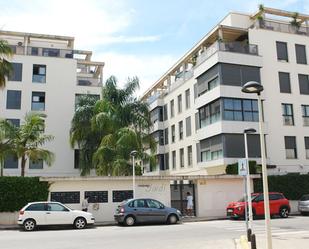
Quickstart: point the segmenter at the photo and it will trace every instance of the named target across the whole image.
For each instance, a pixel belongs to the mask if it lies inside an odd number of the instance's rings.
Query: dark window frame
[[[283,125],[288,126],[293,126],[295,125],[294,120],[293,104],[287,103],[283,103],[281,104],[282,108],[282,113],[283,121]],[[292,121],[291,122],[291,124],[290,124],[288,120]],[[291,110],[291,114],[290,112]]]

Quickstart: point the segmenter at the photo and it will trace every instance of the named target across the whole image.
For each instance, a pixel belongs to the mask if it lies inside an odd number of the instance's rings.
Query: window
[[[32,101],[31,110],[42,111],[46,110],[45,109],[45,92],[32,92]]]
[[[294,125],[293,109],[293,105],[291,104],[282,104],[282,108],[283,124],[286,125]]]
[[[172,139],[172,143],[176,142],[175,141],[175,125],[172,125],[171,127]]]
[[[305,126],[309,126],[309,105],[301,105],[302,110],[303,124]]]
[[[181,113],[182,111],[182,95],[180,95],[182,94],[178,95],[178,113]]]
[[[6,108],[9,109],[21,109],[21,91],[15,90],[7,90],[7,99]]]
[[[305,45],[295,44],[296,60],[297,63],[300,64],[307,64],[306,53],[306,49]]]
[[[155,200],[151,199],[147,199],[146,202],[147,200],[147,204],[149,208],[160,209],[162,207],[164,207],[163,204],[162,204],[159,202]]]
[[[59,49],[49,48],[43,48],[43,56],[54,57],[59,57],[60,50]]]
[[[145,200],[141,199],[136,200],[132,201],[129,205],[130,207],[139,208],[147,208],[147,206]]]
[[[174,108],[174,100],[171,100],[170,103],[170,110],[171,118],[174,117],[174,111],[175,113]]]
[[[13,155],[10,155],[6,156],[6,157],[4,161],[4,168],[7,169],[17,169],[18,167],[18,160],[17,156]]]
[[[132,199],[133,197],[133,191],[131,190],[114,190],[112,193],[113,198],[113,202],[121,202],[128,199]]]
[[[206,105],[203,107],[199,109],[199,112],[200,128],[206,127],[204,126],[217,122],[219,119],[220,121],[220,100],[216,100],[216,101]]]
[[[290,74],[285,72],[279,72],[279,80],[280,92],[283,93],[291,93],[290,78]]]
[[[258,120],[258,108],[257,101],[255,100],[243,99],[238,99],[226,98],[224,99],[223,100],[223,118],[224,120],[243,121],[252,121],[257,122]]]
[[[38,203],[36,204],[32,204],[26,208],[26,211],[46,211],[46,204],[44,203]]]
[[[55,203],[50,203],[48,204],[47,205],[47,211],[56,212],[65,212],[70,211],[67,208],[59,204]]]
[[[32,82],[39,83],[46,83],[46,65],[40,65],[34,64],[33,67],[33,71]]]
[[[306,157],[306,159],[309,159],[309,137],[304,137],[305,143]]]
[[[190,107],[190,89],[187,89],[185,92],[186,105],[186,109],[189,109]]]
[[[208,83],[208,90],[211,90],[219,85],[219,78],[217,75],[215,78],[211,79]]]
[[[186,134],[187,138],[189,136],[191,136],[191,117],[190,116],[186,118]]]
[[[182,140],[183,138],[183,121],[180,121],[179,124],[179,140]]]
[[[11,63],[12,67],[12,70],[10,74],[9,75],[8,80],[11,81],[22,81],[22,63]]]
[[[164,155],[164,159],[165,169],[168,170],[169,168],[169,153],[165,153]]]
[[[163,130],[159,130],[153,133],[153,137],[157,144],[162,145],[164,145],[165,140],[164,139],[164,132]]]
[[[37,161],[33,160],[30,160],[29,163],[29,169],[43,169],[43,160],[35,160]]]
[[[283,196],[280,194],[269,194],[269,200],[278,200],[283,199]]]
[[[80,151],[79,149],[75,149],[74,152],[74,169],[79,169],[80,167]]]
[[[180,149],[180,167],[183,168],[184,166],[184,149],[182,149],[184,148]]]
[[[85,191],[84,194],[84,198],[89,198],[88,201],[88,203],[108,203],[108,191]]]
[[[166,103],[163,107],[163,121],[166,121],[168,118],[168,114],[167,105]]]
[[[176,169],[176,151],[172,151],[172,165],[173,169]]]
[[[309,94],[309,82],[308,75],[300,74],[298,74],[299,84],[300,94]]]
[[[219,80],[216,83],[216,80],[213,81],[215,82],[210,82],[214,79],[219,79],[218,76],[219,72],[219,64],[217,64],[199,76],[197,78],[197,83],[198,84],[194,85],[194,94],[195,98],[202,95],[213,88],[214,88],[217,83],[218,83],[219,85]]]
[[[294,136],[286,136],[284,137],[285,141],[285,147],[286,155],[286,159],[296,159],[297,157],[296,139],[296,137]]]
[[[78,191],[70,191],[66,192],[51,192],[51,201],[55,201],[60,202],[66,204],[79,204],[80,202],[80,192]]]
[[[285,42],[281,42],[277,41],[276,43],[277,55],[277,59],[281,61],[285,61],[288,62],[288,58],[287,43]]]
[[[19,127],[20,125],[20,119],[5,119],[8,121],[12,123],[15,127]]]
[[[150,112],[150,119],[152,124],[154,124],[159,121],[163,121],[163,106],[162,108],[161,106],[156,108]]]
[[[188,164],[189,167],[192,166],[192,160],[193,162],[192,157],[192,146],[188,146],[187,148],[187,152]]]
[[[223,147],[222,140],[222,136],[215,136],[201,141],[200,143],[201,157],[201,161],[204,162],[217,159],[222,158],[223,154]]]
[[[167,127],[164,131],[164,143],[165,145],[168,144],[168,129]]]

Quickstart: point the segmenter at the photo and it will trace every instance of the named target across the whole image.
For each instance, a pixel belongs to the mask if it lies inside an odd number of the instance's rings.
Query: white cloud
[[[169,55],[146,55],[138,56],[130,54],[120,54],[110,52],[112,53],[107,53],[99,54],[94,57],[97,60],[105,61],[104,76],[104,81],[111,75],[115,75],[119,82],[119,86],[123,86],[129,76],[130,77],[137,76],[140,80],[140,89],[137,93],[138,96],[140,96],[157,80],[169,69],[176,60],[176,59]]]
[[[19,1],[11,6],[5,1],[0,1],[1,17],[1,29],[25,32],[75,36],[75,44],[78,49],[86,49],[90,50],[94,46],[110,43],[147,42],[157,41],[160,36],[137,36],[129,37],[117,35],[131,25],[134,20],[136,14],[135,10],[127,6],[127,2],[123,0],[113,1],[103,0],[99,1],[89,0],[86,1],[82,0],[69,1],[57,0],[37,1],[34,0],[30,1]]]

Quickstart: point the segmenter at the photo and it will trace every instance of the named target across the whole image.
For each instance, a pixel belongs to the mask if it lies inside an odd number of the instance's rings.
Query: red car
[[[270,212],[271,215],[278,215],[282,217],[282,218],[286,218],[289,216],[290,208],[289,200],[285,198],[285,197],[282,193],[274,192],[270,192],[269,194]],[[227,216],[232,218],[236,218],[244,217],[245,215],[245,204],[244,198],[243,198],[238,201],[229,203],[227,207]],[[252,196],[252,206],[253,216],[264,216],[264,198],[263,193],[252,193],[251,198]]]

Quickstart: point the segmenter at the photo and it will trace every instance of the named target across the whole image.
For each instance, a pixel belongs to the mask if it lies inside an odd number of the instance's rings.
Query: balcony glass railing
[[[100,80],[99,78],[85,77],[79,77],[81,76],[77,77],[77,85],[82,86],[100,86],[102,85]]]
[[[47,48],[39,47],[34,47],[28,46],[27,48],[23,46],[14,45],[10,45],[11,48],[14,54],[21,55],[28,55],[37,56],[52,57],[69,58],[73,58],[74,51],[73,50],[65,49]],[[26,49],[26,54],[25,52]]]

